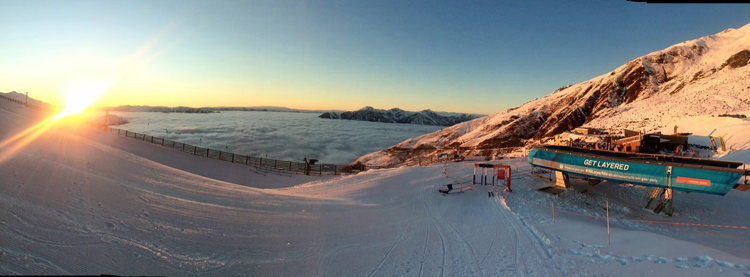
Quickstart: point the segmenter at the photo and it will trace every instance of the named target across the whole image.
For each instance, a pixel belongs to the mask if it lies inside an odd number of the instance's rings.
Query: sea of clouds
[[[387,148],[401,142],[406,139],[437,131],[442,127],[410,124],[399,124],[326,119],[318,118],[316,113],[269,112],[242,112],[226,111],[221,113],[203,114],[137,112],[112,112],[130,123],[113,127],[155,136],[208,148],[245,155],[282,160],[301,161],[305,158],[310,159],[317,159],[326,164],[348,164],[363,155]]]

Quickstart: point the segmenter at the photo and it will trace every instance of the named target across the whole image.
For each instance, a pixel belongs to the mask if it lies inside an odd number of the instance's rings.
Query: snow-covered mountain
[[[417,156],[430,157],[448,150],[457,150],[469,154],[487,154],[512,152],[580,126],[610,129],[625,128],[637,130],[653,131],[690,116],[709,115],[750,111],[750,51],[750,24],[738,29],[728,29],[716,34],[677,44],[664,50],[654,52],[635,59],[605,74],[584,82],[557,90],[545,97],[537,99],[503,112],[452,126],[436,132],[407,140],[388,149],[363,156],[357,161],[366,164],[390,165],[402,163]]]
[[[429,125],[442,126],[449,126],[468,121],[477,118],[474,116],[465,114],[453,115],[441,115],[428,109],[418,112],[411,112],[396,108],[388,110],[377,109],[369,106],[356,111],[338,113],[334,112],[326,112],[319,116],[320,118],[331,119],[340,119],[392,123],[403,123]]]

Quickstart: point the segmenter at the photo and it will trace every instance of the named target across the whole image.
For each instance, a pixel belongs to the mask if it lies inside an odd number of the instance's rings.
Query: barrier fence
[[[24,101],[19,100],[0,94],[0,99],[3,99],[11,102],[17,104],[25,106],[25,107],[40,111],[50,111],[51,109],[29,104]]]
[[[109,133],[115,133],[118,135],[159,145],[195,155],[235,163],[256,167],[256,171],[263,174],[268,173],[282,173],[286,172],[296,174],[319,175],[332,175],[349,174],[380,167],[370,167],[346,165],[322,164],[309,165],[303,162],[297,162],[264,158],[260,157],[255,157],[196,146],[164,138],[152,136],[121,129],[113,128],[108,128]]]

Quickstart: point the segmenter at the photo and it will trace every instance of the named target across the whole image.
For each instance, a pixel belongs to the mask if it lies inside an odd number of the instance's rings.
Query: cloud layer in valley
[[[304,158],[317,159],[326,164],[347,164],[366,154],[390,147],[406,139],[439,130],[441,127],[410,124],[394,124],[341,120],[332,121],[318,118],[317,114],[269,112],[224,112],[212,114],[144,113],[116,113],[131,123],[114,127],[169,139],[218,150],[257,157],[265,157],[283,160],[300,161]]]

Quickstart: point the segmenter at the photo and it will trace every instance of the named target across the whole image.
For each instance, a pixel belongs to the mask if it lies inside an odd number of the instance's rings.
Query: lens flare
[[[55,116],[55,119],[60,119],[67,116],[81,113],[95,102],[101,94],[110,88],[113,84],[110,78],[100,83],[92,86],[79,87],[73,90],[72,93],[68,95],[63,109],[59,114]]]

